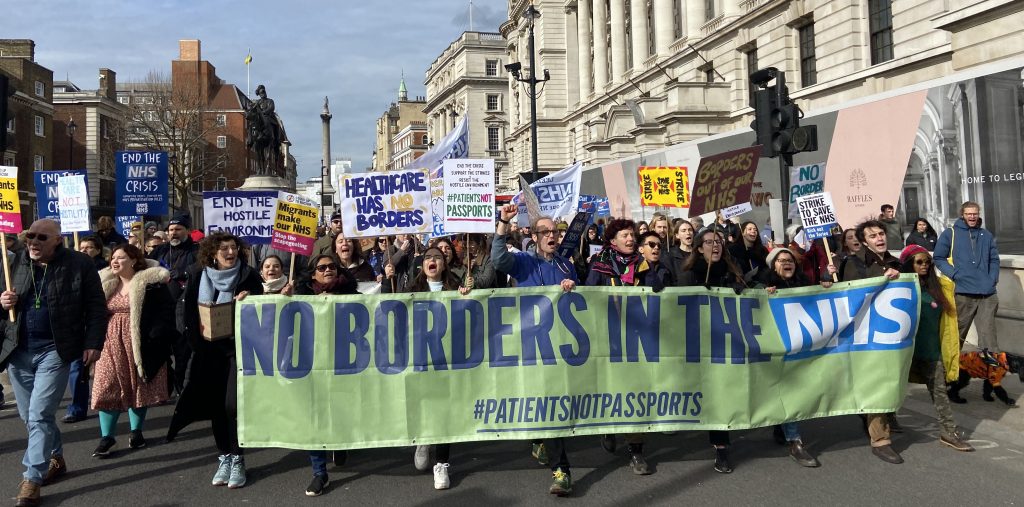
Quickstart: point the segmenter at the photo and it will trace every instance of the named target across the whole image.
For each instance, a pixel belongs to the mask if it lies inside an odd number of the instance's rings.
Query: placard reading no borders
[[[494,159],[457,159],[444,161],[443,176],[444,183],[445,219],[444,232],[449,233],[493,233],[495,225],[494,178]]]
[[[344,235],[349,238],[357,238],[401,234],[423,234],[432,232],[433,226],[429,177],[426,169],[409,170],[367,174],[348,174],[343,177],[341,207]]]

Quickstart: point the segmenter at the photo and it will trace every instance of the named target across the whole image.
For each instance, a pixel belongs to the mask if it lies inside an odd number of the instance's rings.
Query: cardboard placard
[[[218,304],[209,304],[199,303],[199,317],[200,333],[203,338],[208,341],[216,341],[231,338],[234,334],[234,313],[235,301]]]
[[[758,145],[702,158],[696,173],[689,212],[689,217],[726,208],[741,203],[749,202],[755,174],[762,147]]]

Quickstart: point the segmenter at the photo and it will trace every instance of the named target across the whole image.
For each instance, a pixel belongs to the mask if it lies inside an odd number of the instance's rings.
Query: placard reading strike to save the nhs
[[[346,237],[356,238],[403,234],[429,234],[433,228],[431,204],[431,193],[427,169],[416,169],[382,173],[348,174],[342,178],[342,191],[341,210],[343,217],[343,232]]]
[[[271,247],[281,250],[307,256],[311,255],[316,238],[319,215],[319,205],[315,201],[298,195],[285,192],[279,192],[275,210],[275,218],[272,234]]]

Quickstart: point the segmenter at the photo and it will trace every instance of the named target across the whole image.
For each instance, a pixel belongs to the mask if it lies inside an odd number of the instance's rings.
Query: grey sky
[[[311,0],[271,1],[159,0],[135,1],[99,0],[68,2],[53,0],[5,0],[4,38],[27,38],[36,41],[36,62],[54,71],[56,81],[67,78],[83,89],[95,89],[98,84],[97,68],[105,67],[116,71],[119,83],[143,79],[149,70],[159,70],[169,75],[170,61],[178,57],[178,39],[201,39],[203,58],[215,65],[219,77],[244,89],[246,85],[245,55],[248,47],[252,50],[251,87],[264,83],[286,126],[298,164],[300,181],[319,173],[321,154],[321,124],[319,116],[325,94],[330,97],[332,114],[332,156],[349,156],[358,170],[369,165],[374,142],[375,120],[396,97],[401,73],[404,68],[410,96],[425,95],[424,73],[436,56],[469,27],[469,0],[315,1]],[[474,0],[474,30],[495,32],[506,17],[506,0]]]

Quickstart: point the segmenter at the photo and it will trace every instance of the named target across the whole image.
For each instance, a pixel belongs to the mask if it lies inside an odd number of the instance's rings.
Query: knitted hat
[[[928,254],[928,251],[923,247],[919,245],[914,244],[906,247],[901,253],[899,259],[901,264],[904,264],[910,259],[914,256],[920,253]]]
[[[769,252],[766,259],[766,263],[769,269],[774,269],[774,263],[779,254],[784,252],[789,253],[792,258],[796,261],[796,256],[793,251],[788,248],[782,247],[776,247]]]
[[[192,228],[191,218],[189,214],[185,213],[180,214],[176,215],[169,221],[169,225],[180,225],[188,230]]]

